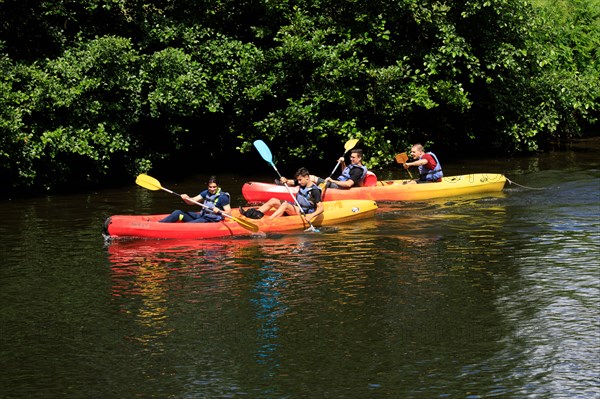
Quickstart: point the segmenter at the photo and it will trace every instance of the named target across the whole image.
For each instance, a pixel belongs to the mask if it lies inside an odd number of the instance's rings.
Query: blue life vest
[[[214,208],[215,207],[223,211],[224,207],[221,203],[223,202],[222,198],[226,198],[229,199],[230,197],[229,193],[221,191],[220,186],[215,193],[211,195],[206,189],[200,194],[204,200],[203,203],[210,208]],[[214,221],[218,221],[223,220],[224,217],[220,214],[217,214],[210,212],[205,208],[201,213],[204,218],[209,219]]]
[[[306,186],[307,187],[299,187],[298,194],[297,192],[296,198],[304,213],[313,213],[316,209],[316,205],[314,201],[310,195],[310,192],[315,189],[321,192],[321,188],[314,184],[310,187]]]
[[[432,170],[427,169],[425,164],[418,167],[420,175],[421,180],[430,181],[436,181],[444,176],[442,170],[441,165],[436,155],[432,152],[427,152],[427,154],[431,155],[436,162],[436,167]]]
[[[365,166],[361,165],[353,164],[351,164],[345,168],[342,173],[338,178],[337,180],[341,181],[345,181],[350,180],[350,171],[355,168],[361,168],[362,172],[361,177],[358,183],[359,183],[363,181],[365,177],[367,172],[367,168]]]

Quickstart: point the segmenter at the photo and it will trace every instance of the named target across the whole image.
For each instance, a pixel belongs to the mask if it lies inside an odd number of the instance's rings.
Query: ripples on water
[[[519,274],[508,283],[499,306],[515,326],[514,335],[507,340],[517,353],[521,351],[520,367],[514,373],[514,378],[529,380],[525,393],[546,397],[580,397],[591,398],[600,397],[600,292],[599,244],[600,240],[600,189],[597,176],[580,176],[580,180],[553,185],[548,191],[530,195],[527,204],[519,203],[514,206],[519,212],[514,222],[513,230],[520,233],[510,241],[511,256],[519,267]],[[597,190],[589,190],[590,184]]]
[[[304,233],[209,241],[149,241],[115,242],[102,249],[99,235],[102,219],[94,213],[88,218],[71,214],[69,206],[31,207],[19,236],[10,238],[2,275],[3,364],[2,391],[4,397],[101,397],[376,397],[419,398],[442,397],[477,398],[489,397],[600,398],[599,376],[600,324],[599,315],[599,196],[597,171],[571,175],[537,172],[534,186],[549,188],[540,192],[510,185],[503,194],[402,204],[383,204],[376,218],[325,229],[319,234]],[[15,212],[11,224],[16,224],[22,215]]]
[[[460,393],[466,397],[502,396],[591,397],[597,396],[598,318],[597,241],[597,223],[589,221],[591,199],[578,198],[582,207],[558,206],[550,213],[542,200],[548,193],[533,194],[537,207],[510,196],[532,195],[518,191],[508,194],[481,198],[399,205],[382,205],[382,212],[376,219],[323,230],[322,234],[307,234],[185,245],[157,250],[155,244],[114,245],[108,249],[115,281],[115,294],[124,298],[137,294],[144,305],[136,304],[138,324],[150,327],[151,333],[139,337],[143,342],[178,332],[176,328],[165,328],[163,321],[167,312],[177,318],[199,318],[204,342],[215,341],[228,348],[232,337],[253,347],[243,349],[245,367],[255,367],[258,379],[272,388],[254,386],[250,392],[278,396],[298,388],[285,387],[291,377],[304,374],[315,384],[343,395],[359,388],[385,395],[400,391],[402,397],[452,396]],[[206,378],[204,388],[222,389],[224,383]],[[237,382],[235,393],[250,393]],[[581,213],[588,222],[579,223],[574,213]],[[345,377],[331,374],[338,366]],[[214,371],[220,365],[211,363],[207,368]],[[255,366],[248,366],[248,359],[254,359]],[[214,362],[214,353],[205,361]]]

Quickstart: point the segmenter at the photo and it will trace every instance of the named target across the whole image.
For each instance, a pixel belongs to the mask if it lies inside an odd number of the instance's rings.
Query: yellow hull
[[[505,176],[498,174],[489,174],[474,174],[451,176],[442,178],[442,182],[432,183],[410,184],[405,184],[406,181],[397,180],[377,182],[377,186],[373,187],[377,192],[376,197],[384,197],[389,198],[394,201],[400,201],[423,200],[437,198],[467,195],[501,191],[504,187],[506,180]],[[367,189],[370,187],[362,187],[358,189]]]
[[[365,187],[357,187],[349,189],[326,189],[324,196],[324,201],[346,200],[370,200],[382,202],[422,200],[455,196],[476,194],[501,191],[505,185],[506,179],[502,174],[479,173],[463,175],[444,177],[441,182],[434,183],[408,184],[406,180],[398,180],[378,181],[375,186]],[[272,184],[256,182],[250,182],[243,185],[242,192],[246,200],[251,203],[265,202],[274,197],[285,200],[291,197],[285,187]],[[298,189],[294,187],[293,192]]]

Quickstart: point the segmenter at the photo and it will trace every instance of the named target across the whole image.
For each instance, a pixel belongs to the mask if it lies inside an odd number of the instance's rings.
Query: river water
[[[576,147],[520,159],[469,160],[445,167],[446,175],[476,172],[504,173],[511,181],[502,193],[409,203],[382,204],[375,218],[324,229],[319,233],[299,233],[204,241],[141,241],[106,243],[101,235],[103,219],[112,214],[167,212],[182,205],[176,197],[135,186],[92,193],[1,202],[0,335],[0,397],[5,398],[432,398],[600,398],[600,169],[598,140],[593,140]],[[222,184],[232,195],[234,205],[243,204],[240,176],[222,176]],[[160,183],[176,191],[194,194],[205,175],[187,181]],[[384,178],[403,177],[404,170],[389,170]],[[267,169],[257,180],[272,181]]]

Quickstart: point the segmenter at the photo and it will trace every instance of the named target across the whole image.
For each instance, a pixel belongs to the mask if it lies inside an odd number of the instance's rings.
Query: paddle
[[[263,159],[272,166],[277,173],[281,179],[282,176],[278,170],[273,162],[272,154],[270,150],[266,144],[261,140],[256,140],[253,144]],[[285,182],[284,185],[298,207],[304,220],[311,226],[307,229],[305,231],[319,232],[319,230],[315,228],[309,220],[308,220],[304,211],[291,191]]]
[[[152,177],[145,174],[140,174],[136,179],[136,184],[140,185],[140,186],[153,191],[159,190],[163,190],[169,193],[176,195],[180,198],[180,194],[168,189],[161,186],[160,182],[156,179]],[[233,216],[223,212],[220,212],[223,216],[231,218],[233,220],[243,227],[251,231],[256,232],[259,230],[258,226],[245,220],[239,219]],[[190,201],[197,205],[201,206],[207,209],[212,210],[213,208],[199,202],[190,199]]]
[[[352,139],[348,141],[347,141],[344,147],[345,149],[345,151],[343,155],[342,156],[343,158],[346,154],[346,153],[355,147],[359,140],[360,139]],[[329,176],[330,177],[332,177],[335,171],[340,164],[339,158],[334,168]]]
[[[407,171],[411,179],[413,178],[408,166],[406,163],[408,160],[408,156],[405,152],[398,154],[395,157],[397,163],[402,164]]]
[[[360,139],[351,139],[346,142],[344,146],[345,150],[344,154],[342,156],[343,158],[346,154],[346,153],[355,147],[359,140]],[[330,175],[328,176],[331,178],[340,164],[339,158],[338,160]],[[326,189],[327,189],[327,184],[323,182],[320,186],[323,192],[322,197],[324,197]]]

